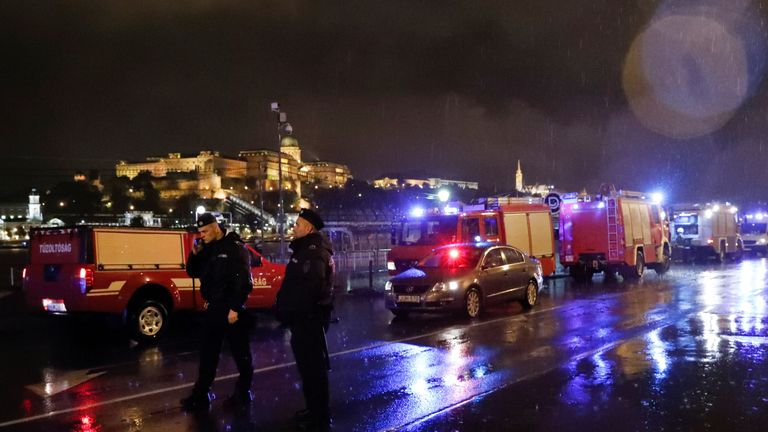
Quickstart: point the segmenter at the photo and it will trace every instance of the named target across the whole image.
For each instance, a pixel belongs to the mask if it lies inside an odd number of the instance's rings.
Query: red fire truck
[[[395,275],[412,267],[435,248],[445,244],[488,241],[509,244],[540,260],[544,275],[549,276],[555,272],[555,253],[554,232],[549,206],[538,202],[531,202],[527,199],[513,199],[495,209],[487,210],[474,210],[449,214],[441,213],[413,215],[394,224],[392,234],[392,248],[387,254],[387,267],[390,275]]]
[[[571,194],[565,196],[560,211],[560,256],[561,264],[569,269],[570,275],[577,280],[584,281],[591,279],[594,273],[602,272],[611,277],[617,270],[626,279],[637,279],[642,276],[646,267],[654,269],[657,273],[661,274],[669,270],[671,251],[669,237],[669,228],[666,215],[658,204],[654,204],[641,193],[625,191],[617,191],[611,188],[599,195]]]
[[[159,338],[167,328],[169,313],[181,310],[201,311],[204,303],[200,291],[200,281],[188,276],[185,269],[187,257],[197,234],[179,230],[77,226],[69,228],[39,228],[30,232],[30,263],[24,270],[23,278],[26,302],[29,309],[53,314],[98,313],[122,315],[135,340],[146,341]],[[256,251],[248,247],[251,257],[253,290],[247,301],[247,308],[266,309],[273,306],[285,271],[285,266],[268,262]]]

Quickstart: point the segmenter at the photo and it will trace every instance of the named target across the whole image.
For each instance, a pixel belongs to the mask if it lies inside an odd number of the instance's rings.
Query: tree
[[[45,207],[45,212],[51,215],[62,214],[94,215],[100,208],[102,195],[98,188],[86,182],[67,181],[58,183],[40,198]]]

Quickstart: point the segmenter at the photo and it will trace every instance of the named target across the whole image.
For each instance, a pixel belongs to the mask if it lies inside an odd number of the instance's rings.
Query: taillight
[[[83,267],[79,271],[79,275],[81,290],[82,294],[86,292],[93,288],[94,280],[94,274],[92,269]]]

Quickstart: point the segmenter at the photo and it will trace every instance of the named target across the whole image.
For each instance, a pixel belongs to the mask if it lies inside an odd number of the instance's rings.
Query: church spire
[[[516,189],[519,193],[523,191],[523,174],[521,168],[520,161],[518,158],[517,165],[517,169],[515,177],[516,185]]]

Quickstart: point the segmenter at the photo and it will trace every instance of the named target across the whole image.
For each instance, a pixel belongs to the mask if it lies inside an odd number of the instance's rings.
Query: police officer
[[[252,289],[252,279],[250,271],[250,255],[238,235],[222,229],[213,215],[205,212],[198,218],[197,225],[202,242],[196,243],[189,256],[187,263],[187,272],[190,277],[199,278],[201,282],[201,293],[205,301],[204,324],[200,353],[199,374],[191,395],[181,400],[182,407],[189,411],[207,410],[214,395],[210,391],[215,376],[223,341],[226,337],[240,375],[234,392],[225,403],[230,406],[243,406],[249,404],[253,398],[250,389],[253,375],[252,358],[250,347],[250,320],[244,308],[247,298]]]
[[[333,269],[332,248],[328,240],[318,232],[325,226],[320,216],[312,210],[304,209],[299,214],[294,231],[294,239],[290,244],[292,254],[287,266],[284,280],[277,298],[277,315],[279,320],[291,330],[291,346],[302,381],[302,388],[306,405],[306,409],[296,413],[300,428],[304,430],[321,431],[330,430],[331,423],[329,406],[328,355],[325,337],[333,304],[332,287]]]

